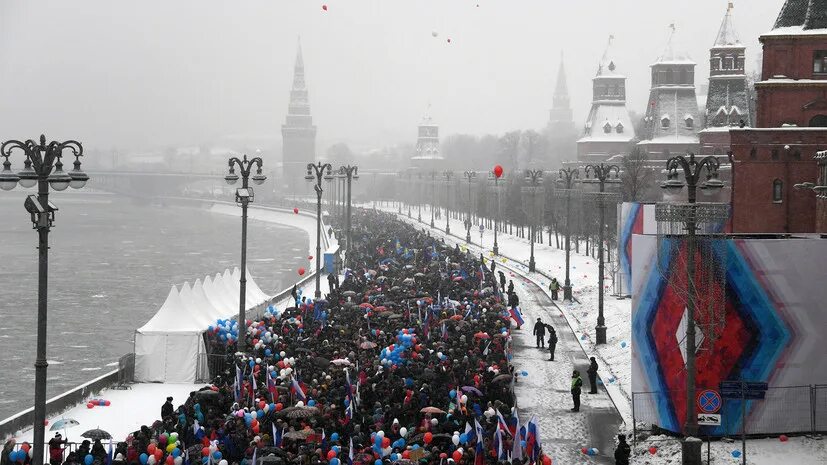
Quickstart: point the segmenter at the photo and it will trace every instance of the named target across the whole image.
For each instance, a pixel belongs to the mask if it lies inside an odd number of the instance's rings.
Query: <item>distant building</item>
[[[740,42],[732,22],[732,12],[734,5],[730,2],[714,43],[710,51],[710,69],[709,84],[706,99],[706,110],[704,128],[699,134],[702,155],[725,155],[730,146],[729,129],[733,127],[750,127],[754,125],[751,119],[751,104],[748,92],[748,85],[745,69],[745,46]]]
[[[593,79],[593,98],[591,108],[584,127],[583,136],[577,142],[577,157],[579,162],[602,162],[614,156],[628,154],[633,141],[636,137],[634,126],[626,106],[626,76],[617,71],[617,64],[613,58],[612,49],[613,36],[610,36],[607,46],[600,61],[596,75]]]
[[[786,0],[772,30],[760,37],[763,47],[762,81],[755,84],[757,96],[756,128],[730,129],[731,148],[735,160],[732,209],[732,229],[738,233],[811,233],[816,231],[816,196],[813,191],[794,189],[793,185],[807,182],[818,183],[820,160],[815,155],[827,147],[827,0]]]
[[[411,158],[411,165],[414,167],[423,171],[429,171],[438,169],[443,166],[444,159],[441,154],[440,150],[439,135],[439,127],[435,124],[430,116],[426,115],[418,127],[418,135],[415,149],[415,153]]]
[[[282,170],[284,182],[285,192],[296,192],[297,187],[309,185],[305,180],[307,164],[315,161],[315,148],[316,126],[313,125],[306,84],[301,47],[299,43],[295,63],[293,84],[290,94],[290,99],[286,121],[282,126],[283,152],[283,159]]]
[[[553,166],[564,160],[570,160],[574,158],[576,150],[577,131],[575,125],[567,85],[563,56],[561,52],[561,61],[558,71],[552,107],[549,113],[549,119],[547,129],[549,162],[546,166]]]
[[[703,126],[703,120],[699,110],[694,80],[696,63],[685,52],[676,50],[675,37],[675,27],[672,23],[670,34],[664,52],[651,66],[651,86],[648,104],[644,118],[644,129],[639,145],[645,149],[651,159],[667,159],[670,155],[683,154],[688,151],[697,152],[699,145],[698,131]]]

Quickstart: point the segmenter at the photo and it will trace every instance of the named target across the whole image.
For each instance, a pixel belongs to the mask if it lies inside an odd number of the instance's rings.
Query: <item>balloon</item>
[[[452,389],[449,393],[450,398],[455,398],[457,394],[456,390],[454,390]],[[438,355],[439,356],[441,357],[441,352],[439,352]]]
[[[733,450],[731,453],[732,457],[737,458],[741,456],[741,451],[739,450]]]
[[[30,447],[29,443],[25,442],[21,445],[21,449],[26,453],[28,453],[30,449]]]
[[[299,209],[298,208],[294,208],[293,210],[294,214],[298,214],[299,213]]]
[[[139,457],[139,460],[142,465],[146,465],[148,459],[148,455],[146,453],[142,453]]]
[[[166,465],[174,465],[174,457],[170,456],[167,456],[165,461]]]
[[[314,407],[316,405],[316,401],[314,399],[310,399],[307,404],[310,407]]]
[[[459,444],[461,439],[459,435],[453,435],[452,438],[452,443],[456,446]]]
[[[208,456],[210,452],[209,449],[209,447],[203,447],[201,451],[203,456]]]
[[[542,464],[545,465],[552,465],[552,461],[550,457],[544,454],[542,457]]]
[[[322,5],[322,9],[325,11],[329,10],[328,9],[327,5]]]
[[[462,456],[462,452],[461,452],[458,450],[457,450],[453,452],[452,457],[453,458],[455,462],[459,462]]]
[[[382,460],[380,459],[376,459],[374,463],[374,465],[382,465]]]
[[[331,464],[329,465],[340,465],[340,462],[338,458],[335,457],[331,459],[329,463]]]
[[[222,453],[219,451],[215,451],[213,454],[213,459],[217,461],[220,461],[222,457]]]
[[[467,395],[462,395],[461,400],[463,404],[467,403],[468,398]]]
[[[154,456],[149,456],[148,460],[147,461],[147,465],[154,465],[156,464],[158,459]]]
[[[173,463],[174,461],[174,465],[182,465],[183,461],[183,457],[178,456],[180,457],[175,457]]]
[[[463,444],[466,444],[468,441],[468,435],[464,433],[459,436],[459,442]]]
[[[228,465],[228,463],[226,459],[219,461],[219,465]]]
[[[156,462],[160,460],[163,456],[163,451],[157,448],[153,456],[154,457]]]
[[[495,165],[493,172],[496,178],[500,178],[502,176],[503,172],[503,167],[500,165]]]
[[[165,449],[168,454],[171,454],[172,452],[176,447],[175,443],[171,442],[170,442]]]
[[[339,434],[335,432],[331,434],[331,441],[338,441],[339,439]]]
[[[112,403],[108,400],[105,400],[104,403],[105,406],[110,406],[111,404]]]
[[[405,437],[406,437],[408,432],[406,427],[402,427],[399,432],[400,436],[404,438]]]
[[[426,432],[423,437],[425,444],[430,444],[433,438],[433,434],[430,432]]]
[[[91,454],[87,454],[84,458],[84,464],[86,465],[90,465],[93,463],[94,459],[94,458]]]
[[[305,272],[305,268],[301,267],[298,269],[298,273],[300,276],[304,274]]]
[[[386,437],[383,437],[382,440],[382,447],[385,448],[389,447],[391,443],[390,438]]]
[[[147,446],[147,451],[150,455],[154,455],[157,449],[157,447],[155,444],[151,443]]]
[[[333,450],[329,450],[327,454],[327,459],[330,460],[336,457],[336,452]]]
[[[90,409],[94,408],[94,404],[92,402],[88,402],[87,404],[87,408]]]
[[[654,446],[650,446],[648,450],[651,455],[653,455],[657,453],[658,448]]]
[[[785,435],[781,435],[780,437],[779,435],[779,440],[782,442],[786,442],[790,439]]]

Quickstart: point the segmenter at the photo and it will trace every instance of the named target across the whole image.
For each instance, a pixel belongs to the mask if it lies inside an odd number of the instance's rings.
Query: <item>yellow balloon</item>
[[[503,258],[502,261],[502,263],[507,263],[507,259],[505,258]]]
[[[176,447],[176,445],[175,443],[171,443],[167,445],[166,449],[167,453],[171,453]]]

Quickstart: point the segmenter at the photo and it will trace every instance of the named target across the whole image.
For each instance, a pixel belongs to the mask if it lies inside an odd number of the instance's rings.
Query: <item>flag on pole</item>
[[[234,397],[236,402],[239,402],[241,399],[241,386],[243,381],[243,375],[241,369],[236,365],[236,374],[234,382]]]
[[[476,441],[475,452],[475,465],[485,465],[485,456],[483,442],[483,430],[477,419],[475,418]]]
[[[283,430],[277,430],[277,429],[274,422],[272,425],[272,431],[273,443],[274,447],[281,447],[282,442]]]
[[[510,434],[510,429],[507,423],[499,410],[497,410],[498,425],[497,429]]]
[[[519,309],[519,307],[515,306],[509,308],[509,312],[512,318],[517,322],[518,326],[522,326],[525,322],[521,313]]]
[[[348,463],[348,465],[353,465],[354,453],[354,449],[352,437],[350,437],[349,442]]]
[[[297,381],[295,377],[294,376],[291,380],[291,391],[302,401],[306,401],[306,397],[305,394],[300,385]]]
[[[275,381],[270,370],[266,370],[266,377],[267,389],[271,396],[271,402],[276,402],[277,396],[277,392]]]
[[[494,450],[496,454],[498,460],[503,460],[507,458],[507,453],[504,442],[503,431],[498,427],[495,432],[494,439]]]
[[[525,439],[526,443],[526,452],[531,461],[536,461],[539,457],[541,446],[540,447],[539,426],[536,416],[532,416],[526,425],[526,435]]]
[[[509,420],[508,429],[511,435],[516,438],[520,425],[520,424],[517,406],[512,409],[512,414]]]
[[[251,463],[252,465],[256,465],[256,461],[257,451],[258,447],[254,447],[254,450]]]
[[[108,451],[106,459],[106,465],[111,465],[113,458],[113,451],[112,440],[110,437],[109,442]]]

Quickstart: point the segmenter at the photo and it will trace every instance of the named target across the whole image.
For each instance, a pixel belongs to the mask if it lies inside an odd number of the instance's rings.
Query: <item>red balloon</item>
[[[163,456],[163,451],[157,448],[154,454],[156,461],[160,461]]]
[[[86,404],[88,409],[90,409],[94,408],[94,404],[91,402],[89,402]]]
[[[778,437],[781,442],[787,442],[789,440],[788,436],[784,435],[782,435]]]
[[[147,453],[151,455],[154,455],[157,450],[157,446],[155,444],[151,443],[147,446]]]
[[[406,459],[409,459],[410,457],[410,451],[408,450],[406,450],[402,452],[402,457]]]
[[[21,445],[21,449],[27,453],[29,452],[30,448],[30,447],[29,443],[25,442]]]
[[[112,403],[108,400],[105,401],[105,406],[110,406],[111,404]]]
[[[327,459],[330,460],[337,456],[335,450],[330,449],[327,454]]]
[[[552,465],[552,461],[550,457],[546,455],[543,455],[542,457],[542,461],[543,465]]]
[[[501,177],[503,173],[503,169],[501,165],[496,165],[493,170],[493,172],[496,178],[500,178]]]
[[[657,453],[657,447],[653,446],[651,446],[648,450],[650,454],[654,455],[655,454]]]
[[[426,432],[423,437],[425,444],[430,444],[433,438],[433,434],[430,432]]]
[[[275,407],[277,412],[282,410],[283,408],[283,404],[281,403],[277,403]]]
[[[329,10],[328,9],[327,5],[322,5],[322,9],[325,11]]]
[[[308,258],[308,260],[312,260],[314,257],[311,255],[309,255]]]
[[[294,214],[298,214],[299,213],[299,209],[298,208],[294,208],[293,210]]]
[[[208,456],[210,454],[209,447],[203,447],[202,450],[202,455],[204,456]]]
[[[452,457],[455,462],[459,462],[461,460],[462,454],[459,450],[455,450],[452,455]]]
[[[165,461],[166,463],[166,465],[174,465],[174,458],[172,455],[168,455]]]
[[[585,448],[581,448],[581,453],[586,454],[587,454],[588,450],[588,449],[584,447]]]
[[[382,440],[382,447],[385,448],[389,447],[391,443],[390,438],[386,437],[385,436]]]
[[[305,268],[301,267],[298,269],[298,273],[301,277],[301,275],[305,274]]]

